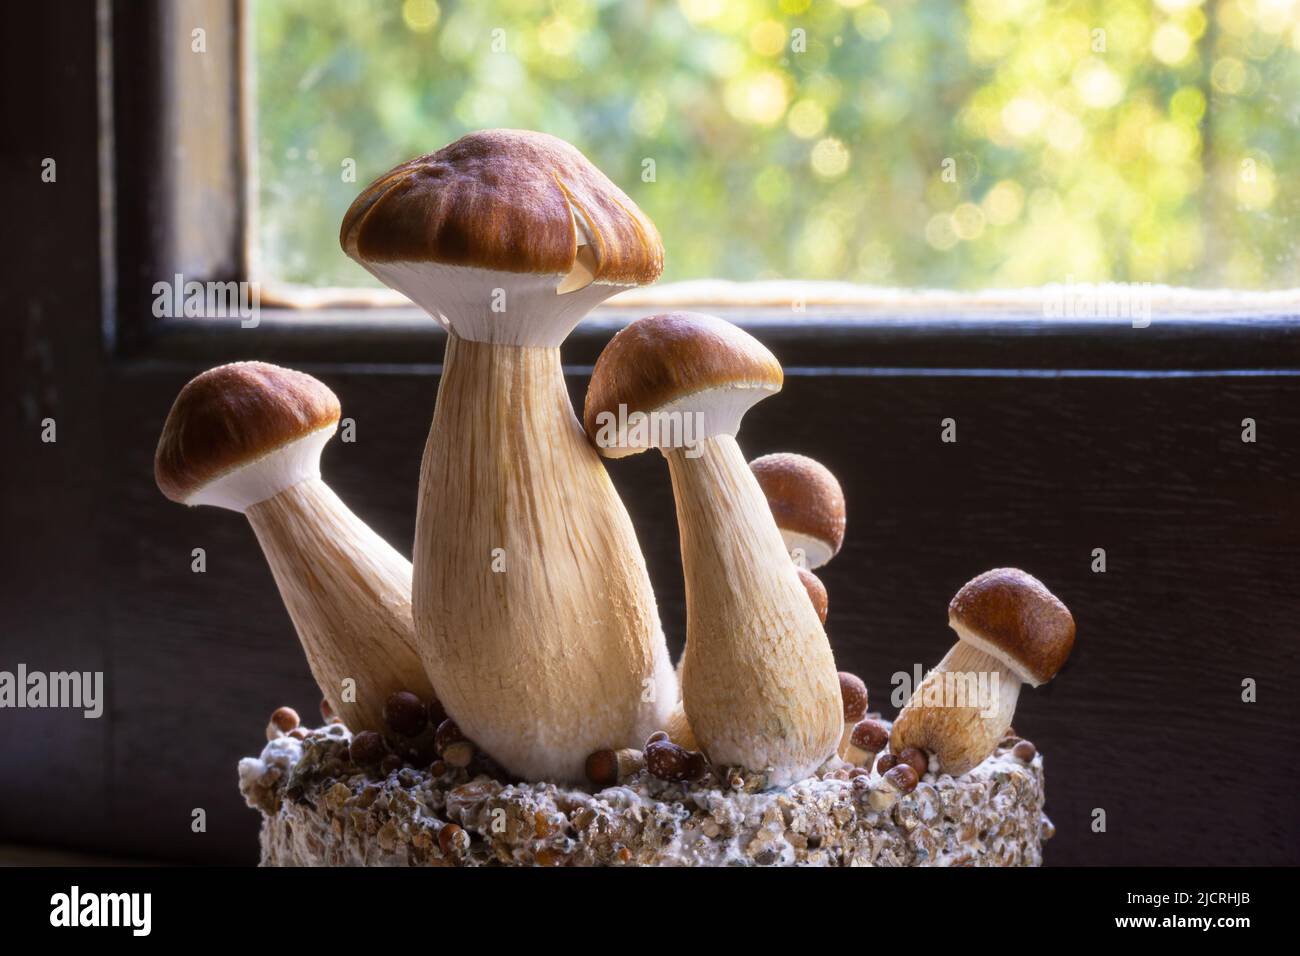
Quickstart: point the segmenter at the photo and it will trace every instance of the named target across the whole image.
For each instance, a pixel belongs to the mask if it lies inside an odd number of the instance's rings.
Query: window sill
[[[565,340],[565,365],[577,373],[591,366],[611,336],[632,319],[657,311],[690,308],[707,310],[747,328],[774,350],[790,374],[1175,374],[1300,373],[1300,295],[1294,292],[1238,294],[1165,289],[1152,294],[1150,325],[1140,318],[1050,318],[1048,290],[988,293],[905,292],[803,283],[710,284],[713,294],[694,283],[627,292],[594,312]],[[189,369],[254,357],[306,367],[343,366],[365,371],[424,372],[438,370],[447,333],[425,314],[384,290],[316,290],[311,301],[301,298],[290,308],[278,295],[265,295],[256,327],[242,328],[239,318],[151,320],[149,341],[127,362],[172,364]],[[810,292],[807,302],[795,298],[796,289]]]
[[[1100,290],[1116,297],[1136,292],[1151,302],[1152,311],[1165,316],[1230,315],[1234,316],[1300,314],[1300,289],[1249,291],[1186,288],[1137,283],[1097,285],[1083,283],[968,292],[955,290],[893,288],[832,281],[775,280],[765,281],[695,280],[632,288],[611,298],[606,307],[617,311],[639,310],[638,315],[675,309],[741,309],[792,312],[799,309],[893,317],[933,318],[947,315],[1044,317],[1051,303],[1060,303],[1067,294],[1077,297],[1089,290]],[[260,284],[263,306],[309,312],[358,311],[374,309],[418,313],[404,295],[385,287],[311,287],[264,280]]]

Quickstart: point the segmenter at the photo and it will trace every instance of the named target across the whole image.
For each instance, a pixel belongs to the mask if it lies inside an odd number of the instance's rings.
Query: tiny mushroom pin
[[[420,475],[414,554],[414,614],[421,652],[440,699],[466,733],[512,773],[533,780],[582,781],[587,755],[599,748],[632,746],[662,724],[679,696],[646,567],[629,515],[573,413],[559,354],[562,342],[589,310],[621,290],[655,281],[663,269],[663,246],[652,222],[573,146],[544,133],[485,129],[395,168],[365,188],[344,217],[339,238],[345,252],[386,284],[408,296],[449,331],[443,370]]]
[[[761,487],[788,549],[797,563],[815,570],[827,563],[839,552],[844,539],[846,520],[845,500],[840,484],[831,471],[814,459],[794,453],[778,453],[759,457],[749,464]]]
[[[411,564],[356,516],[320,478],[319,455],[337,427],[341,409],[334,392],[310,375],[260,362],[239,362],[210,369],[184,385],[166,419],[155,457],[155,479],[164,496],[187,505],[211,505],[243,513],[257,536],[299,637],[312,672],[330,708],[353,732],[384,729],[383,704],[391,692],[410,689],[431,697],[432,691],[416,650],[411,611]],[[355,696],[344,693],[345,679],[355,681]]]
[[[855,766],[870,768],[875,758],[889,743],[889,730],[883,723],[870,719],[862,719],[855,724],[849,734],[849,741],[842,758]]]
[[[586,777],[592,785],[602,787],[611,787],[623,781],[645,767],[646,763],[643,751],[631,748],[623,748],[616,750],[606,748],[594,752],[587,758],[585,766]]]
[[[983,573],[962,587],[949,604],[949,622],[959,641],[918,686],[892,726],[891,747],[900,756],[909,745],[936,755],[940,771],[956,776],[966,772],[991,755],[1010,727],[1022,682],[1036,687],[1052,679],[1067,660],[1075,641],[1075,623],[1068,609],[1039,580],[1016,568],[1000,568]]]
[[[300,726],[300,718],[296,711],[289,707],[285,706],[279,708],[271,714],[266,731],[268,741],[289,734]]]
[[[657,446],[667,459],[675,496],[686,590],[687,640],[682,666],[683,704],[694,736],[711,762],[766,772],[772,785],[784,785],[811,775],[835,750],[842,732],[843,714],[838,677],[828,640],[756,480],[735,439],[743,415],[754,403],[780,390],[783,374],[771,352],[740,328],[715,317],[692,313],[674,313],[636,320],[617,334],[596,361],[583,415],[589,436],[606,457],[619,457]]]

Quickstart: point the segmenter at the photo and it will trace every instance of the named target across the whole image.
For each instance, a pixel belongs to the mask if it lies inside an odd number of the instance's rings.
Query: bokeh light
[[[847,171],[850,161],[850,152],[842,141],[833,137],[827,137],[818,141],[812,150],[810,159],[813,170],[818,176],[827,179],[833,179],[841,176]]]
[[[1079,281],[1153,281],[1188,286],[1300,287],[1300,0],[958,0],[664,0],[653,5],[581,0],[258,0],[252,6],[257,75],[258,246],[265,276],[314,286],[374,284],[337,246],[337,224],[367,181],[406,158],[435,149],[475,128],[507,126],[545,130],[574,142],[655,220],[667,248],[666,279],[791,277],[965,289]]]

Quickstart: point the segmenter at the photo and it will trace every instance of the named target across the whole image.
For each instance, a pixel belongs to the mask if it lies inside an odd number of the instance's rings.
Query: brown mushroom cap
[[[1038,580],[1020,569],[1002,568],[988,571],[971,580],[958,591],[949,605],[949,623],[962,639],[1000,660],[1026,683],[1036,687],[1052,679],[1069,657],[1075,638],[1075,624],[1069,609]]]
[[[810,568],[821,567],[837,554],[843,543],[846,520],[845,499],[839,482],[824,465],[806,456],[789,453],[775,453],[757,458],[749,464],[765,495],[788,549],[803,548]]]
[[[360,263],[411,262],[476,267],[495,271],[566,275],[574,268],[579,245],[586,242],[594,255],[594,281],[618,285],[641,285],[655,281],[663,270],[663,245],[654,225],[625,194],[572,145],[545,133],[499,129],[474,132],[431,154],[408,160],[372,182],[351,205],[342,223],[339,242],[346,253]]]
[[[853,726],[850,739],[854,746],[873,753],[879,753],[889,743],[889,731],[882,722],[870,719],[863,719]]]
[[[228,473],[322,429],[334,429],[341,415],[338,399],[328,387],[310,375],[261,362],[241,362],[215,367],[198,375],[182,388],[166,419],[155,457],[155,478],[160,491],[171,500],[186,503],[204,486]]]
[[[838,675],[844,708],[845,721],[853,724],[865,718],[869,704],[869,697],[868,690],[864,682],[856,675],[846,672],[839,672]]]
[[[704,414],[704,434],[694,436],[696,440],[735,432],[745,411],[758,401],[779,391],[783,382],[782,368],[770,351],[746,331],[721,319],[700,313],[676,312],[638,319],[616,334],[600,355],[593,370],[586,397],[583,425],[604,456],[617,457],[664,444],[658,440],[646,446],[611,445],[601,441],[602,416],[646,414],[669,409]]]
[[[824,626],[828,615],[828,596],[825,586],[816,575],[804,568],[796,568],[798,575],[806,590],[820,621]]]

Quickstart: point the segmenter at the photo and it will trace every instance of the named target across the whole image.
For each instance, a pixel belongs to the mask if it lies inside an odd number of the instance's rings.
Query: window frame
[[[104,340],[116,358],[191,363],[238,359],[255,347],[288,362],[365,368],[439,366],[446,332],[411,305],[400,306],[387,290],[299,290],[267,281],[257,273],[255,78],[249,0],[99,0],[101,74],[111,79],[112,92],[101,108],[101,166],[107,171]],[[789,305],[749,294],[759,284],[721,283],[656,286],[631,292],[598,309],[565,341],[565,362],[574,371],[590,366],[615,330],[639,315],[679,308],[704,308],[761,334],[789,367],[883,374],[896,370],[1007,374],[1015,370],[1069,374],[1228,372],[1300,370],[1300,289],[1258,294],[1171,289],[1147,328],[1135,328],[1130,320],[1045,318],[1044,299],[1030,290],[1006,293],[895,292],[869,288],[819,299],[823,284],[810,284],[810,301],[794,303],[801,283],[785,283]],[[242,329],[237,319],[154,318],[152,283],[179,272],[199,282],[257,281],[263,297],[257,330]],[[189,33],[197,25],[206,31],[207,54],[197,64],[189,49]],[[203,215],[196,230],[194,196],[228,211],[226,216]],[[697,300],[683,293],[690,285],[703,292]]]

